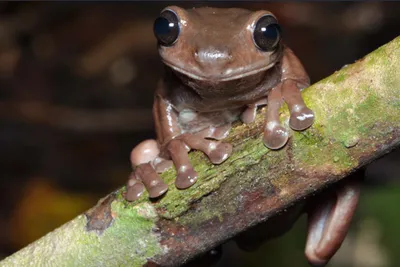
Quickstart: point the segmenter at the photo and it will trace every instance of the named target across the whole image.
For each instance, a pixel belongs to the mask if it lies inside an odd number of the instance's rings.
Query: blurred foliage
[[[0,151],[0,186],[4,192],[0,196],[0,258],[15,251],[94,205],[99,197],[124,184],[130,171],[129,156],[131,148],[143,139],[154,137],[151,109],[154,89],[162,68],[158,58],[151,27],[154,19],[167,2],[101,2],[0,2]],[[233,6],[273,11],[283,26],[285,42],[296,52],[310,74],[312,81],[317,81],[345,65],[352,62],[399,35],[400,3],[390,2],[268,2],[186,2],[172,3],[186,7],[208,5],[223,7]],[[400,154],[398,150],[389,157],[371,165],[370,178],[390,186],[375,186],[365,190],[351,232],[342,248],[329,266],[368,266],[373,267],[400,266],[398,251],[400,236],[397,226],[400,221],[398,210],[400,190],[394,181],[398,180]],[[219,266],[308,266],[303,255],[306,225],[303,217],[285,237],[270,241],[253,253],[240,252],[232,241],[226,244]]]

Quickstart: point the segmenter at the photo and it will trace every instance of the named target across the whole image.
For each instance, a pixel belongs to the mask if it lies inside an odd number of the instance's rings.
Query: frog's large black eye
[[[179,27],[179,21],[178,17],[173,11],[169,10],[164,10],[160,15],[155,21],[153,27],[154,34],[160,44],[164,46],[170,46],[174,44],[178,38],[180,30]]]
[[[253,38],[254,42],[259,49],[263,51],[273,51],[277,46],[281,38],[281,30],[279,25],[274,17],[270,15],[265,15],[259,19],[256,23],[253,34]]]

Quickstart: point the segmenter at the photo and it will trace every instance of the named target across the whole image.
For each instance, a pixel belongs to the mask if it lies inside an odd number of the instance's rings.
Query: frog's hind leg
[[[278,149],[282,147],[287,143],[289,136],[288,130],[280,123],[279,112],[281,105],[282,107],[283,101],[281,91],[281,85],[278,85],[271,90],[268,95],[268,101],[266,117],[266,123],[264,131],[264,143],[268,148],[273,149]]]
[[[307,107],[301,95],[300,89],[297,87],[296,81],[288,79],[283,82],[282,87],[282,95],[285,101],[288,105],[290,112],[290,117],[289,124],[291,128],[298,131],[303,130],[309,127],[313,124],[314,118],[314,114],[312,110]]]
[[[151,140],[146,140],[137,145],[131,152],[131,163],[135,169],[132,173],[127,183],[126,199],[129,201],[133,201],[139,198],[143,194],[145,187],[149,193],[150,198],[155,198],[160,196],[168,190],[168,186],[164,183],[157,173],[157,166],[163,163],[165,168],[167,166],[166,161],[158,157],[160,151],[159,150],[156,140],[150,139]]]
[[[322,195],[320,200],[313,201],[313,206],[308,209],[308,234],[305,252],[309,262],[315,266],[324,266],[340,247],[347,233],[358,202],[360,191],[360,182],[351,180],[353,181],[345,181],[344,185],[336,189],[332,195],[326,194]]]

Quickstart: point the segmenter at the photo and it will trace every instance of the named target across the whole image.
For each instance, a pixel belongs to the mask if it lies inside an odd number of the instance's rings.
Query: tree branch
[[[173,186],[175,171],[171,170],[161,175],[171,187],[165,197],[156,202],[150,202],[145,195],[139,202],[127,203],[122,196],[123,188],[115,191],[100,201],[95,207],[2,261],[0,266],[48,266],[141,266],[150,261],[163,265],[177,265],[219,244],[250,227],[266,220],[284,209],[347,176],[352,172],[400,145],[400,36],[357,62],[344,68],[305,90],[303,95],[307,104],[316,113],[316,121],[310,129],[302,132],[293,132],[287,147],[278,151],[269,151],[262,143],[263,116],[259,113],[255,123],[248,125],[237,124],[228,139],[234,146],[234,153],[226,162],[218,166],[211,165],[202,153],[197,152],[191,153],[190,158],[199,174],[199,181],[188,190],[180,191]],[[288,122],[288,112],[286,106],[282,111],[284,122]]]

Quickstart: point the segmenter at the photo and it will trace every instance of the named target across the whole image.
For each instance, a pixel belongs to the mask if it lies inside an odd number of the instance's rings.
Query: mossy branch
[[[234,146],[234,153],[226,162],[218,166],[211,165],[202,153],[195,152],[190,155],[192,162],[199,174],[199,181],[191,188],[181,192],[173,186],[175,171],[164,172],[163,177],[170,185],[170,190],[165,197],[154,203],[147,200],[147,196],[134,203],[127,203],[122,196],[123,188],[114,192],[103,199],[92,209],[0,262],[1,266],[141,266],[150,261],[163,265],[177,265],[217,245],[250,227],[266,220],[294,203],[339,180],[371,161],[400,145],[400,36],[352,65],[347,66],[305,90],[303,95],[307,104],[316,113],[316,121],[310,129],[302,132],[293,132],[287,147],[278,151],[270,151],[262,144],[262,132],[263,116],[259,113],[255,123],[248,125],[237,124],[228,139]],[[284,122],[288,122],[288,112],[286,106],[282,111]]]

